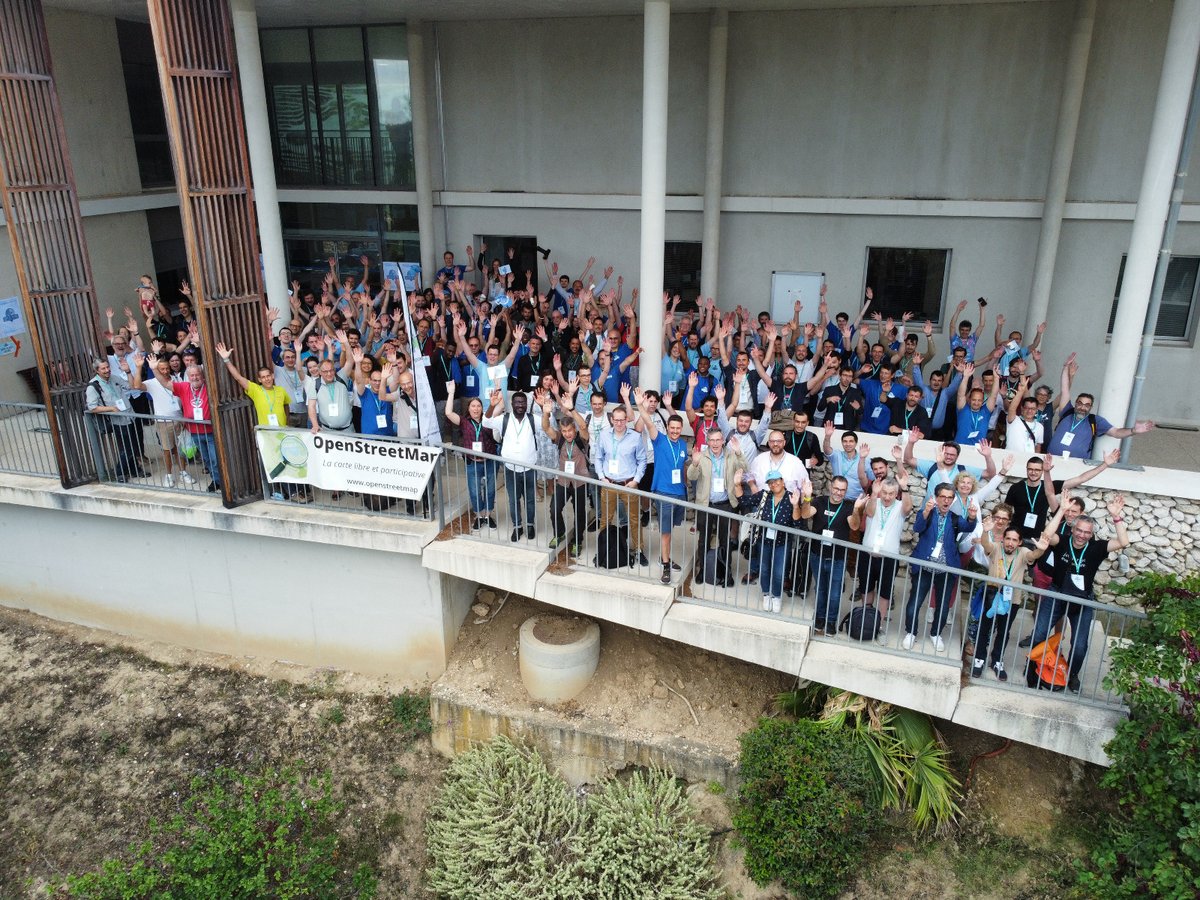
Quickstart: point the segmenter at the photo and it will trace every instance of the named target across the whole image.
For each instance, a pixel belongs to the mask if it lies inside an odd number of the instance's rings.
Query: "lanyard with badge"
[[[607,474],[610,476],[616,476],[618,473],[618,437],[615,429],[610,433],[612,452],[607,467]]]
[[[667,443],[670,449],[672,457],[671,484],[676,485],[682,484],[682,461],[686,456],[687,452],[686,443],[672,440],[668,438]],[[681,444],[681,449],[676,450]]]
[[[482,429],[482,424],[472,419],[468,419],[469,424],[475,429],[475,435],[474,439],[471,443],[471,448],[473,452],[483,452],[483,444],[481,439]]]
[[[1031,496],[1029,488],[1028,481],[1024,484],[1028,505],[1030,511],[1024,516],[1024,527],[1033,529],[1037,528],[1038,516],[1035,510],[1035,504],[1040,494],[1042,487],[1040,481]]]
[[[269,427],[279,427],[279,417],[275,411],[276,391],[274,387],[269,391],[263,388],[267,411],[267,419]]]
[[[714,456],[710,450],[707,451],[710,461],[712,472],[712,476],[710,493],[710,497],[726,494],[724,474],[725,462],[726,457],[723,452],[720,456]]]
[[[1070,448],[1075,437],[1075,431],[1087,418],[1079,418],[1076,413],[1072,413],[1072,419],[1073,423],[1066,432],[1064,432],[1060,439],[1060,443],[1063,448]],[[1067,458],[1071,455],[1069,451],[1064,449],[1062,455]]]
[[[843,393],[837,405],[837,410],[834,416],[834,422],[835,426],[841,426],[844,422],[844,415],[842,410],[843,406],[846,401],[847,394]]]
[[[191,402],[194,421],[202,421],[205,419],[203,407],[206,394],[206,388],[203,388],[199,394],[195,390],[191,391]]]
[[[771,509],[771,520],[772,524],[776,523],[779,509],[783,507],[783,501],[776,502],[773,497],[770,499]],[[776,541],[778,537],[778,530],[775,528],[768,528],[765,532],[765,539],[771,541]]]
[[[834,537],[833,526],[837,520],[845,501],[844,498],[838,505],[836,509],[830,510],[828,501],[826,501],[826,512],[827,520],[826,527],[821,531],[822,544],[829,546]]]
[[[375,399],[372,400],[376,410],[375,420],[377,429],[387,430],[388,426],[386,410],[382,408],[382,404],[377,394],[373,391],[366,392]]]
[[[892,515],[900,504],[898,500],[889,507],[880,502],[881,512],[881,518],[878,529],[875,534],[873,552],[878,553],[882,552],[884,536],[889,521]]]
[[[574,475],[576,470],[576,465],[573,459],[573,453],[575,446],[575,441],[569,441],[566,446],[566,458],[563,462],[563,470],[566,475]]]
[[[972,430],[968,433],[968,439],[978,438],[980,422],[983,417],[982,413],[977,413],[970,411],[968,411],[972,423],[971,426]]]
[[[939,518],[936,540],[931,553],[930,560],[938,560],[944,558],[943,542],[945,529],[949,518],[948,514],[944,515],[939,512],[934,514]]]
[[[1070,563],[1075,570],[1071,575],[1071,580],[1074,587],[1081,591],[1086,591],[1084,577],[1081,570],[1086,559],[1088,546],[1087,544],[1083,547],[1081,553],[1077,555],[1072,541],[1069,540],[1067,545]]]
[[[994,603],[988,612],[988,617],[1007,614],[1011,609],[1013,597],[1013,589],[1012,584],[1002,586],[997,593]],[[1020,551],[1015,552],[1011,561],[1002,549],[1001,554],[1001,566],[1004,570],[1004,580],[1011,582],[1013,573]]]

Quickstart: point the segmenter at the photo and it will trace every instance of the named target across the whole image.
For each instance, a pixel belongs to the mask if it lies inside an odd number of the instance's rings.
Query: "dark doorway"
[[[480,238],[481,243],[488,246],[487,263],[490,270],[492,260],[499,260],[501,265],[511,265],[514,277],[512,289],[537,291],[540,278],[541,256],[537,251],[538,242],[536,236],[513,236],[485,235]],[[532,273],[532,285],[527,286],[526,271]],[[514,251],[511,260],[508,254],[509,248]]]

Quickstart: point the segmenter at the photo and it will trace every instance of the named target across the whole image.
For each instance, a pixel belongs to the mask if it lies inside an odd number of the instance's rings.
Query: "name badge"
[[[529,377],[529,387],[532,389],[537,386],[538,378],[538,374],[531,374]]]
[[[328,405],[328,415],[331,417],[336,417],[339,415],[339,411],[340,405],[336,402],[330,402]]]
[[[1074,432],[1068,431],[1061,436],[1060,443],[1065,447],[1070,446],[1075,436]]]
[[[766,540],[775,541],[778,535],[777,529],[773,528],[765,530],[765,536]]]
[[[1013,588],[1010,586],[1005,586],[1001,588],[1001,594],[1006,605],[1011,606],[1013,595]]]
[[[411,430],[418,430],[418,416],[415,414],[411,414],[409,417]]]
[[[618,470],[617,465],[617,461],[615,458],[608,460],[607,471],[609,475],[616,475]]]
[[[386,415],[382,414],[377,414],[376,419],[376,424],[377,428],[387,428],[387,422]]]
[[[569,383],[575,383],[578,378],[578,372],[572,369],[568,374],[568,379]]]
[[[882,411],[882,406],[875,408],[872,412],[872,418],[878,418]]]
[[[121,411],[127,410],[127,404],[125,400],[118,397],[115,402],[116,408]]]
[[[677,390],[677,380],[670,380],[668,383],[668,391],[674,394]]]
[[[168,398],[171,405],[171,409],[176,412],[179,412],[181,409],[181,403],[178,397],[172,396]]]
[[[943,545],[941,541],[937,541],[933,547],[930,559],[937,559],[943,556]]]
[[[976,439],[979,433],[976,429],[975,431],[971,431],[968,435],[968,439]]]
[[[193,419],[201,422],[204,418],[203,408],[199,406],[193,406]]]
[[[725,481],[723,477],[714,477],[712,481],[711,492],[714,494],[721,494],[726,492],[725,485]]]
[[[472,374],[468,374],[466,377],[466,388],[475,388],[475,376]]]
[[[483,446],[481,441],[473,441],[471,445],[472,451],[477,452],[483,452]]]
[[[1060,455],[1064,458],[1070,458],[1072,454],[1068,451],[1064,450]]]
[[[267,416],[269,427],[279,427],[279,423],[278,416],[272,413]]]
[[[564,460],[563,465],[563,470],[566,475],[575,475],[576,463],[572,460]]]
[[[671,474],[671,480],[672,484],[681,484],[681,474],[680,470],[676,469],[672,469]]]
[[[1024,526],[1028,528],[1036,528],[1038,517],[1036,514],[1031,512],[1025,515],[1024,520]]]
[[[830,529],[826,529],[821,532],[822,543],[826,545],[830,545],[834,536],[834,532]]]
[[[882,553],[883,549],[883,545],[882,534],[875,539],[873,546],[873,552],[877,554]]]
[[[1071,578],[1072,583],[1078,590],[1085,590],[1083,575],[1079,573],[1072,573]]]
[[[835,426],[839,426],[843,425],[844,417],[842,412],[837,412],[834,417],[834,422]]]

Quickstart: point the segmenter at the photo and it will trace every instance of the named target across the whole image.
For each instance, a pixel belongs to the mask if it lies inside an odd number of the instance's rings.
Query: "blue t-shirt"
[[[1104,435],[1113,428],[1112,424],[1101,416],[1095,416],[1095,433],[1090,423],[1091,415],[1077,418],[1072,410],[1067,410],[1060,420],[1047,447],[1047,453],[1051,455],[1087,459],[1091,458],[1095,437]]]
[[[682,436],[674,442],[660,430],[653,441],[655,466],[651,488],[653,493],[682,498],[686,498],[685,480],[685,470],[688,460],[687,442]]]
[[[713,393],[713,391],[719,382],[716,377],[711,372],[707,375],[702,375],[697,372],[697,383],[692,393],[692,410],[699,410],[704,400]],[[688,389],[686,383],[683,389],[685,396]],[[692,372],[689,372],[689,379]]]
[[[381,402],[376,394],[369,389],[364,390],[360,398],[361,412],[361,433],[365,435],[395,435],[395,429],[392,417],[393,403]],[[383,416],[383,426],[379,425],[379,416]]]
[[[992,409],[985,403],[977,412],[973,412],[969,405],[957,411],[957,428],[955,438],[956,442],[963,445],[973,445],[986,438],[988,433]]]

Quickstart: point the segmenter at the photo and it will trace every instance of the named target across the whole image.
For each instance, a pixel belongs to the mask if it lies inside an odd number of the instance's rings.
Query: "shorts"
[[[887,557],[874,556],[864,551],[859,551],[857,566],[857,576],[859,584],[859,590],[863,593],[877,592],[879,596],[889,601],[892,599],[893,585],[897,572],[898,564],[897,560]]]
[[[674,527],[682,525],[685,519],[685,507],[662,499],[656,501],[661,532],[669,535]]]
[[[167,421],[159,420],[154,423],[159,446],[165,454],[176,450],[178,437],[182,430],[182,424],[178,421],[173,420]]]

